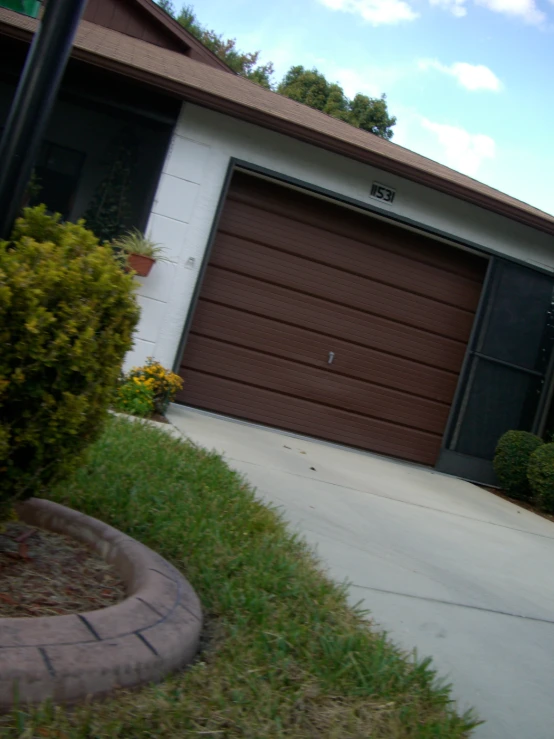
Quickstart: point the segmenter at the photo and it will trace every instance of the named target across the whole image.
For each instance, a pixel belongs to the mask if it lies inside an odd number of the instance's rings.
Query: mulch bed
[[[121,602],[126,596],[125,587],[114,568],[83,544],[69,537],[26,525],[19,522],[8,523],[0,535],[0,617],[52,616],[84,612],[107,607]]]

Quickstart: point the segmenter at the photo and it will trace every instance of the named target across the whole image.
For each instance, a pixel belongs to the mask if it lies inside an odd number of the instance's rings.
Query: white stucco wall
[[[157,262],[149,276],[140,280],[139,297],[142,313],[133,350],[127,358],[126,366],[142,363],[150,354],[167,366],[172,367],[190,304],[229,162],[234,157],[375,206],[379,203],[369,197],[370,184],[376,180],[397,190],[393,207],[382,205],[383,214],[392,212],[439,229],[456,237],[469,240],[501,254],[505,254],[554,271],[554,239],[545,234],[401,178],[258,127],[193,105],[184,104],[163,169],[148,228],[153,239],[165,247],[167,262]]]

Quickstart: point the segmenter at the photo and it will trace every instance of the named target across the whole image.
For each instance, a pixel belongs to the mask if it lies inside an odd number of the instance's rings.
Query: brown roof
[[[211,67],[174,52],[93,24],[83,21],[78,30],[73,49],[74,57],[147,83],[187,100],[287,135],[398,175],[490,210],[554,235],[554,217],[499,191],[407,149],[352,126],[304,105],[264,89],[248,80]],[[0,8],[0,33],[28,39],[38,24],[34,19]]]
[[[142,8],[157,22],[169,31],[178,39],[190,48],[191,52],[191,58],[195,59],[219,68],[228,73],[234,74],[234,72],[214,53],[204,46],[204,45],[152,0],[134,0],[135,3]]]

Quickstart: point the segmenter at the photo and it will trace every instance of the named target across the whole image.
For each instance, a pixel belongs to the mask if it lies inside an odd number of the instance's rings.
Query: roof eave
[[[83,61],[103,67],[166,91],[185,100],[199,105],[292,137],[303,142],[372,166],[475,205],[554,236],[554,222],[497,200],[483,193],[476,192],[459,184],[442,178],[432,173],[405,163],[390,159],[382,154],[363,149],[355,145],[284,119],[214,95],[203,90],[128,66],[120,62],[102,57],[98,57],[92,53],[81,49],[74,49],[73,56]]]
[[[227,64],[188,31],[179,24],[177,20],[168,15],[163,9],[151,0],[136,0],[137,4],[139,5],[159,22],[179,40],[195,50],[198,55],[215,64],[224,71],[232,74],[236,74]]]
[[[385,155],[356,145],[294,122],[218,96],[182,82],[158,75],[90,51],[74,47],[71,57],[114,72],[164,91],[176,97],[285,135],[326,150],[372,166],[472,204],[548,234],[554,236],[554,220],[519,208],[515,205],[501,201],[485,193],[480,192],[410,164],[389,158]],[[0,33],[29,42],[33,36],[31,31],[13,25],[0,22]]]

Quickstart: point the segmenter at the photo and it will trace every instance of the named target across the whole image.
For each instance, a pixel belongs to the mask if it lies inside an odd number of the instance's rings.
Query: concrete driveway
[[[465,482],[412,465],[215,417],[173,405],[167,416],[180,432],[195,442],[223,453],[232,467],[244,474],[263,498],[281,507],[287,519],[315,546],[334,579],[350,581],[351,602],[361,602],[396,643],[423,656],[431,655],[440,674],[452,682],[460,708],[474,706],[486,723],[474,733],[481,739],[554,739],[554,524]]]

